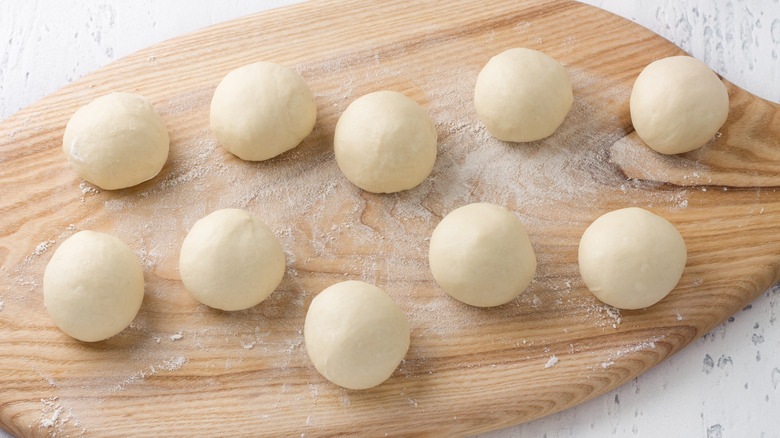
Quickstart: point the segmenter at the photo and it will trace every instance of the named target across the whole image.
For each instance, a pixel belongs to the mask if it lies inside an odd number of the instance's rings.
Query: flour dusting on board
[[[175,371],[180,369],[184,366],[188,359],[183,356],[175,356],[150,365],[134,374],[113,387],[109,388],[109,393],[120,391],[122,391],[129,386],[141,380],[144,380],[161,372],[170,371]]]
[[[38,427],[46,430],[47,435],[54,437],[64,433],[66,430],[71,433],[72,428],[79,428],[79,422],[75,418],[70,410],[63,405],[57,396],[46,398],[40,400],[42,407]],[[80,433],[82,434],[87,430],[82,427]],[[71,429],[66,429],[66,426],[71,426]]]
[[[632,345],[626,346],[614,352],[609,353],[601,364],[602,369],[606,370],[615,365],[615,361],[624,356],[635,353],[645,351],[651,351],[655,349],[657,343],[665,339],[666,335],[658,335],[660,336],[655,336],[646,341],[640,342]]]

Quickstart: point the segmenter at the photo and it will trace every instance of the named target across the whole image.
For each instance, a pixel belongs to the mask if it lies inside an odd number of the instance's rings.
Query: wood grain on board
[[[780,193],[780,113],[777,106],[726,83],[731,101],[729,118],[721,133],[702,149],[678,156],[659,156],[645,147],[632,131],[627,101],[634,78],[649,61],[683,52],[668,41],[621,18],[589,6],[563,1],[373,2],[360,0],[305,3],[243,18],[185,35],[136,53],[83,78],[0,123],[0,426],[17,436],[219,436],[466,435],[528,421],[581,403],[621,384],[656,365],[754,299],[780,277]],[[318,375],[306,356],[302,333],[304,314],[312,298],[326,286],[345,279],[362,279],[384,288],[408,314],[412,329],[411,350],[395,374],[381,386],[363,392],[337,388]],[[540,262],[536,277],[526,294],[493,310],[472,308],[452,300],[435,285],[427,265],[427,240],[439,219],[455,208],[476,201],[500,203],[515,212],[526,225]],[[60,243],[81,228],[108,232],[125,240],[143,261],[146,281],[145,302],[132,326],[109,340],[88,345],[69,338],[56,328],[43,308],[41,280],[46,263]],[[575,263],[579,237],[590,222],[605,212],[628,206],[642,206],[674,222],[686,240],[690,259],[678,287],[659,304],[640,311],[617,311],[598,302],[585,288]],[[439,155],[432,175],[419,187],[399,194],[379,195],[359,191],[338,172],[332,152],[333,129],[338,116],[354,98],[379,89],[399,90],[416,100],[431,114],[439,134]],[[245,208],[264,218],[284,245],[288,267],[281,286],[268,300],[244,312],[219,312],[197,304],[182,287],[177,270],[178,250],[187,230],[203,215],[220,207]],[[208,129],[208,106],[216,84],[229,70],[257,60],[284,63],[299,72],[313,90],[318,104],[318,126],[299,147],[265,163],[246,163],[220,149]],[[59,144],[66,122],[77,108],[110,91],[136,92],[148,98],[163,116],[172,137],[170,158],[159,176],[134,188],[105,192],[82,181],[68,166]],[[471,100],[475,77],[489,57],[513,46],[539,49],[561,61],[571,75],[576,101],[564,124],[549,138],[529,144],[502,143],[489,136],[476,118]]]

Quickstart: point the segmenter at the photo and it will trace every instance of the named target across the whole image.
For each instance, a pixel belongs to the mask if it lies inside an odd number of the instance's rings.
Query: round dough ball
[[[169,149],[169,137],[165,123],[153,107],[144,97],[128,93],[112,93],[98,98],[76,111],[67,124],[63,138],[63,151],[71,165],[82,178],[104,189],[111,190],[134,186],[150,179],[158,174],[167,160]]]
[[[570,79],[564,67],[552,57],[534,50],[522,48],[512,48],[491,58],[478,75],[474,93],[474,102],[479,118],[491,134],[500,140],[515,142],[530,142],[550,136],[561,125],[573,103],[573,94]]]
[[[268,62],[257,62],[234,70],[228,73],[216,88],[210,107],[210,127],[220,144],[228,151],[244,160],[259,161],[270,159],[297,146],[312,130],[316,121],[316,105],[312,92],[300,76],[293,70],[285,66]]]
[[[727,119],[729,107],[729,97],[725,86],[717,76],[705,63],[688,56],[675,56],[656,61],[648,65],[640,74],[634,84],[630,98],[630,112],[633,125],[638,135],[649,147],[663,154],[675,154],[687,152],[703,146],[714,136]]]
[[[342,172],[352,183],[364,190],[375,193],[391,193],[409,189],[419,185],[432,171],[437,151],[437,135],[435,127],[425,110],[414,101],[400,93],[392,91],[379,91],[362,96],[351,103],[338,120],[335,131],[334,144],[335,157]]]
[[[285,259],[281,245],[271,230],[259,219],[248,212],[238,209],[221,209],[213,212],[195,223],[183,241],[179,262],[180,274],[185,287],[196,300],[213,308],[229,311],[242,310],[256,305],[269,296],[281,282],[285,271]]]
[[[319,373],[335,384],[350,389],[366,389],[379,385],[390,377],[407,352],[410,342],[410,328],[406,317],[398,306],[382,289],[360,281],[345,281],[328,287],[313,299],[306,315],[304,327],[305,344],[310,359]]]
[[[664,298],[677,284],[685,267],[687,256],[685,244],[678,230],[667,220],[644,209],[632,207],[609,212],[596,219],[585,231],[580,241],[578,258],[581,275],[588,289],[600,300],[609,305],[623,309],[641,309],[652,305]]]
[[[530,240],[522,223],[513,213],[503,207],[486,203],[476,203],[461,207],[449,213],[435,228],[430,240],[429,263],[435,281],[451,296],[469,305],[480,307],[496,306],[507,303],[525,291],[535,274],[537,262]]]
[[[91,231],[80,231],[69,238],[58,247],[45,269],[43,281],[44,305],[57,326],[68,335],[81,341],[92,342],[107,339],[129,326],[139,311],[144,296],[144,278],[140,260],[124,242],[117,238],[103,233]]]

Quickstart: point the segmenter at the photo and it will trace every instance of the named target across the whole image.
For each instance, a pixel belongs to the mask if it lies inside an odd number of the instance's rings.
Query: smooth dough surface
[[[522,223],[513,213],[503,207],[486,203],[475,203],[458,208],[447,215],[435,228],[430,240],[429,261],[434,280],[451,296],[469,305],[481,307],[495,306],[507,303],[525,291],[535,274],[537,262],[530,240]]]
[[[307,353],[318,372],[335,384],[350,389],[365,389],[377,386],[389,378],[398,366],[408,350],[410,342],[410,330],[407,318],[402,311],[381,288],[359,281],[345,281],[328,287],[313,299],[306,315],[304,326],[304,336]]]
[[[342,173],[354,184],[364,190],[376,193],[390,193],[410,189],[420,184],[432,171],[437,151],[437,135],[435,127],[425,110],[414,101],[400,93],[392,91],[379,91],[362,96],[351,103],[338,120],[335,131],[334,144],[335,158]]]
[[[563,122],[573,103],[573,92],[569,76],[565,68],[555,59],[541,52],[524,48],[514,48],[505,51],[491,58],[479,73],[474,90],[474,101],[476,110],[480,119],[490,133],[500,140],[515,142],[530,142],[550,136]]]
[[[658,60],[648,65],[640,74],[634,84],[630,99],[630,110],[632,123],[639,137],[650,147],[658,152],[666,154],[676,154],[690,151],[702,146],[712,138],[726,121],[728,115],[729,103],[728,93],[724,84],[706,64],[689,56],[675,56]]]
[[[45,269],[43,281],[44,301],[45,307],[57,326],[71,337],[88,342],[100,341],[121,332],[133,321],[142,303],[144,292],[144,278],[140,260],[124,242],[117,238],[103,233],[91,231],[80,231],[69,238],[58,247]]]
[[[180,274],[185,287],[196,300],[213,308],[230,311],[245,309],[256,305],[268,297],[277,287],[283,278],[286,263],[281,245],[274,234],[261,220],[250,213],[239,209],[221,209],[213,212],[195,223],[183,241],[179,262]]]
[[[285,66],[268,62],[257,62],[236,69],[228,73],[216,88],[210,107],[210,127],[220,144],[228,151],[244,160],[259,161],[270,159],[297,146],[312,130],[316,121],[316,104],[312,93],[302,78],[293,70]]]
[[[169,149],[169,137],[165,123],[154,108],[144,97],[128,93],[112,93],[98,98],[76,111],[67,124],[63,138],[63,151],[71,165],[82,178],[104,189],[110,190],[130,187],[151,179],[159,173],[167,160]]]
[[[664,218],[641,208],[631,207],[608,212],[597,219],[585,230],[580,242],[578,259],[581,275],[588,289],[600,300],[609,305],[623,309],[640,309],[653,305],[665,297],[680,281],[687,259],[687,253],[684,241],[678,230]]]

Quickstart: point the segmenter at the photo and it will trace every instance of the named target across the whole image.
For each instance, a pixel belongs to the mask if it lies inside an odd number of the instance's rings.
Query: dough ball
[[[221,209],[213,212],[195,223],[183,241],[179,262],[180,274],[185,287],[196,300],[213,308],[229,311],[242,310],[256,305],[269,296],[281,282],[285,271],[285,258],[280,244],[271,230],[259,219],[248,212],[237,209]]]
[[[134,186],[150,179],[158,174],[167,160],[169,149],[169,138],[166,125],[153,107],[144,97],[128,93],[112,93],[98,98],[76,111],[67,124],[63,139],[63,150],[69,162],[80,176],[91,183],[108,190],[119,189]]]
[[[623,309],[641,309],[652,305],[664,298],[678,283],[686,263],[687,255],[685,244],[681,235],[673,225],[663,218],[644,209],[632,207],[609,212],[596,219],[585,231],[580,241],[578,258],[581,275],[588,289],[600,300],[609,305]]]
[[[391,376],[407,352],[410,342],[410,328],[406,317],[401,310],[382,289],[360,281],[345,281],[326,288],[313,299],[306,315],[304,327],[305,344],[309,356],[317,371],[333,383],[349,389],[366,389],[379,385]]]
[[[437,151],[437,135],[435,127],[427,113],[416,102],[400,93],[392,91],[379,91],[362,96],[351,103],[338,120],[335,131],[334,147],[337,164],[345,176],[354,184],[364,190],[376,193],[391,193],[413,188],[422,182],[432,171]]]
[[[662,59],[649,64],[640,74],[634,84],[630,98],[630,112],[633,125],[638,135],[649,147],[663,154],[676,154],[691,151],[704,145],[714,136],[727,119],[729,107],[729,100],[726,87],[717,76],[705,63],[688,56],[675,56]]]
[[[491,134],[500,140],[515,142],[530,142],[550,136],[561,125],[573,103],[573,92],[568,74],[564,67],[552,57],[534,50],[522,48],[512,48],[491,58],[478,75],[474,93],[474,102],[479,118]]]
[[[80,231],[69,238],[58,247],[45,269],[43,281],[44,305],[57,326],[68,335],[81,341],[92,342],[106,339],[120,332],[131,324],[140,308],[144,293],[144,278],[140,260],[124,242],[117,238],[103,233],[91,231]]]
[[[496,306],[507,303],[525,291],[535,274],[537,262],[530,240],[522,223],[513,213],[503,207],[486,203],[475,203],[458,208],[447,215],[435,228],[430,240],[429,261],[434,280],[451,296],[469,305],[480,307]]]
[[[301,77],[293,70],[285,66],[268,62],[257,62],[231,71],[223,79],[215,90],[210,109],[210,127],[220,144],[228,151],[244,160],[259,161],[270,159],[297,146],[312,130],[316,121],[316,104],[312,93]]]

